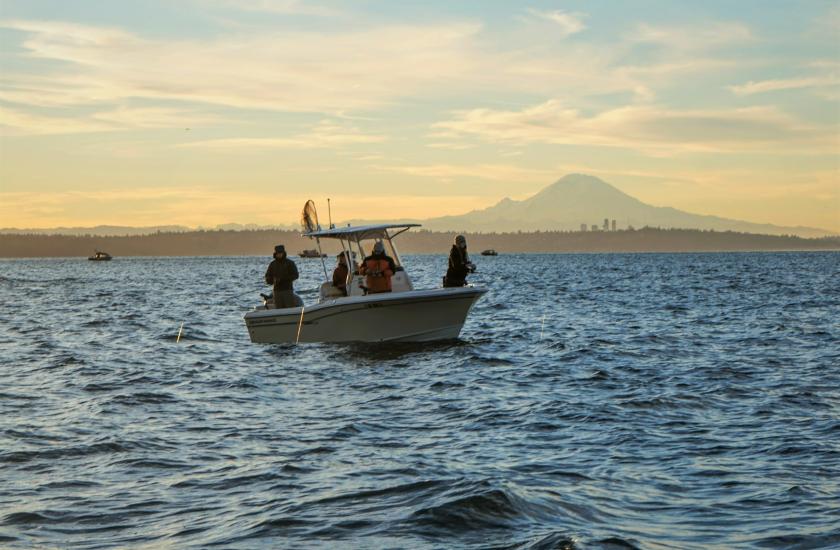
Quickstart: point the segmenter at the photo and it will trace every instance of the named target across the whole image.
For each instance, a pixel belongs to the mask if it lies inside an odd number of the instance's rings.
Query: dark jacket
[[[469,272],[468,264],[469,260],[467,252],[454,245],[453,245],[450,252],[448,268],[446,274],[444,285],[448,287],[463,286],[466,284],[466,278]]]
[[[265,275],[266,284],[273,285],[274,292],[285,291],[293,290],[293,281],[297,280],[299,276],[295,263],[287,258],[279,259],[275,258],[269,265]]]
[[[346,286],[348,273],[348,266],[345,264],[339,263],[336,267],[333,273],[332,278],[332,285],[337,288],[343,290],[345,297],[347,294],[347,290]]]

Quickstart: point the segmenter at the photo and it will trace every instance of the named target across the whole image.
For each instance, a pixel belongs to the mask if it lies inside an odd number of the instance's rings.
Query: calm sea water
[[[480,271],[471,279],[491,289],[474,309],[459,341],[432,345],[252,345],[241,317],[255,303],[268,257],[116,259],[108,264],[64,259],[0,261],[0,547],[444,548],[840,548],[840,253],[764,254],[536,255],[475,258]],[[446,257],[408,256],[417,286],[438,286]],[[304,291],[323,277],[319,260],[299,260]],[[301,292],[310,304],[316,293]]]

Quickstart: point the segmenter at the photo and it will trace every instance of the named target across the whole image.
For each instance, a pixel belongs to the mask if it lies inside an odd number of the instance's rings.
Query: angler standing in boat
[[[450,252],[447,272],[444,278],[444,287],[462,287],[466,285],[466,278],[468,274],[475,272],[475,265],[470,261],[468,256],[466,238],[462,235],[457,235]]]
[[[373,245],[372,254],[366,257],[362,263],[359,274],[366,275],[366,284],[368,293],[392,292],[391,278],[396,270],[395,263],[393,259],[385,254],[385,250],[382,241],[378,241]]]
[[[266,284],[273,285],[273,289],[274,303],[276,308],[288,308],[302,305],[302,300],[293,291],[293,282],[298,279],[299,275],[297,268],[294,262],[288,258],[285,250],[284,245],[277,245],[274,249],[273,259],[268,268],[265,275]]]

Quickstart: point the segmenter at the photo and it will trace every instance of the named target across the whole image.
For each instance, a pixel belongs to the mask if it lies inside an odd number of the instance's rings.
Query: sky
[[[524,199],[568,173],[593,174],[646,203],[755,222],[818,227],[840,232],[840,4],[833,1],[674,0],[505,2],[226,0],[114,2],[110,0],[0,0],[0,227],[37,228],[68,226],[173,224],[210,227],[223,223],[294,224],[306,199],[314,199],[323,218],[329,196],[334,219],[430,218],[487,207],[506,197]]]

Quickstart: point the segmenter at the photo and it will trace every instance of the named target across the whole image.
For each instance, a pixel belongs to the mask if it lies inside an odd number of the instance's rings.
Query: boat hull
[[[463,287],[403,292],[339,298],[308,307],[251,311],[244,317],[251,341],[257,343],[335,342],[421,342],[454,339],[458,337],[471,307],[487,291],[481,288]]]

